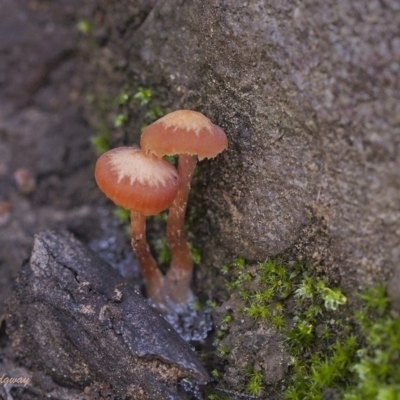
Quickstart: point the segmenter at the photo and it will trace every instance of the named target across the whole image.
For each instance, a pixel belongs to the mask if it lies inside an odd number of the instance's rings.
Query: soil
[[[0,197],[2,208],[0,238],[0,266],[1,270],[0,305],[9,294],[12,283],[23,260],[29,256],[34,233],[46,227],[69,226],[75,225],[75,231],[96,233],[96,229],[86,230],[79,227],[96,221],[96,207],[101,201],[92,176],[92,166],[96,156],[90,144],[91,131],[81,114],[83,82],[79,75],[80,66],[76,56],[76,43],[78,39],[74,2],[65,1],[57,4],[58,12],[55,21],[51,2],[5,0],[0,5],[1,28],[0,101]],[[16,180],[16,172],[22,169],[34,181],[26,191]]]
[[[93,177],[93,164],[97,156],[89,139],[93,133],[82,115],[82,105],[84,101],[84,81],[80,73],[82,66],[78,53],[80,42],[77,26],[80,1],[39,1],[5,0],[0,3],[0,52],[1,56],[0,69],[0,317],[4,309],[4,300],[9,297],[14,280],[24,260],[29,257],[35,233],[47,228],[66,228],[86,243],[93,243],[101,246],[104,224],[110,229],[116,229],[116,223],[105,222],[109,213],[103,206],[107,203],[97,190]],[[0,384],[0,399],[43,399],[51,392],[52,398],[73,399],[92,399],[107,394],[107,388],[87,388],[86,392],[58,386],[42,373],[29,371],[20,365],[5,333],[5,324],[3,320],[0,332],[0,376],[28,378],[31,385],[16,384],[12,385]],[[115,248],[116,254],[129,253],[125,250]],[[124,238],[121,243],[125,246]]]

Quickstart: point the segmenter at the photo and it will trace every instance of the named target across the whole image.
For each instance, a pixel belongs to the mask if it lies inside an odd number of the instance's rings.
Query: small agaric
[[[164,277],[150,251],[146,238],[146,216],[155,215],[168,208],[176,197],[179,185],[179,176],[177,170],[169,163],[153,155],[148,155],[138,148],[128,147],[119,147],[105,153],[98,159],[95,169],[95,178],[98,185],[105,195],[118,205],[131,211],[132,243],[145,283],[148,297],[161,307],[166,301],[164,290]]]
[[[184,228],[184,221],[190,187],[196,164],[198,159],[213,158],[228,147],[228,143],[226,135],[222,129],[214,124],[201,113],[188,110],[178,110],[163,117],[147,127],[143,132],[141,138],[141,148],[147,153],[152,153],[160,157],[179,154],[178,169],[180,177],[180,186],[176,197],[170,208],[167,225],[167,238],[171,251],[172,258],[170,268],[166,276],[167,281],[166,286],[172,300],[179,304],[186,303],[191,294],[190,285],[193,269],[193,263],[189,247],[185,237]]]

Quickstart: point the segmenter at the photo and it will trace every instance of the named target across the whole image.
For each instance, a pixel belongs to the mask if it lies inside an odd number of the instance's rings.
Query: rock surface
[[[80,66],[76,57],[76,45],[79,34],[76,28],[76,10],[81,2],[61,1],[57,3],[34,1],[5,0],[0,2],[0,51],[1,55],[0,72],[0,268],[0,316],[3,309],[3,301],[9,296],[11,284],[23,262],[31,252],[34,232],[51,227],[66,228],[82,233],[89,240],[93,238],[88,228],[98,233],[100,229],[94,206],[99,197],[93,178],[92,163],[96,155],[89,141],[92,132],[82,117],[81,108],[84,79],[79,76]],[[30,193],[22,193],[16,182],[15,173],[22,169],[29,171],[36,185]],[[8,205],[7,213],[2,212],[4,205]]]
[[[141,24],[133,24],[127,15],[138,16],[137,9],[131,10],[128,1],[113,3],[99,1],[104,17],[98,27],[108,39],[90,62],[101,73],[93,81],[92,88],[113,93],[125,83],[154,88],[171,109],[190,108],[203,112],[229,133],[229,150],[215,160],[203,163],[201,176],[195,184],[205,214],[198,233],[207,237],[202,250],[210,256],[209,263],[217,264],[232,254],[259,261],[293,248],[302,238],[306,229],[316,230],[313,224],[320,225],[328,236],[325,249],[308,246],[306,256],[321,264],[328,274],[338,270],[346,288],[386,278],[400,262],[400,134],[399,130],[400,68],[399,6],[397,0],[373,1],[309,1],[303,4],[287,1],[250,1],[223,0],[187,1],[155,2],[149,13],[148,5]],[[128,127],[130,140],[137,140],[139,129],[134,108]],[[333,257],[329,261],[319,255],[327,249]]]
[[[30,262],[24,265],[17,279],[12,297],[8,300],[6,317],[7,331],[18,354],[31,369],[39,369],[51,376],[54,381],[64,386],[83,388],[98,382],[111,385],[114,391],[125,398],[146,399],[184,399],[189,397],[182,388],[178,390],[179,380],[186,379],[201,383],[208,382],[208,375],[189,347],[160,315],[156,313],[138,293],[130,286],[110,267],[71,235],[64,232],[46,231],[36,235]]]
[[[245,316],[240,312],[245,306],[238,293],[233,293],[229,300],[216,309],[214,314],[215,318],[215,324],[225,334],[218,345],[229,349],[229,353],[225,358],[228,362],[223,377],[224,382],[228,387],[237,388],[245,392],[249,377],[243,373],[250,365],[259,371],[263,371],[263,381],[269,386],[267,392],[268,398],[272,399],[279,398],[276,394],[276,388],[273,387],[284,378],[290,363],[290,357],[283,345],[284,340],[283,335],[269,324],[264,321],[261,323],[250,317]],[[226,315],[232,315],[232,321],[238,321],[237,323],[231,324],[226,324],[223,320]]]

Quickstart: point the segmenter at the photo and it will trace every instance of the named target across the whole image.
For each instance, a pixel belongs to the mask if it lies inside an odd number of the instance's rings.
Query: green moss
[[[154,98],[154,94],[152,90],[148,88],[140,87],[139,87],[136,92],[133,96],[133,99],[142,106],[146,105]]]
[[[199,265],[201,262],[201,258],[200,251],[196,248],[192,242],[188,242],[192,258],[194,264]]]
[[[87,96],[87,101],[92,105],[93,111],[100,122],[96,128],[96,133],[91,140],[97,152],[101,154],[110,149],[112,134],[115,130],[128,126],[130,121],[134,121],[138,119],[136,114],[140,114],[142,123],[140,128],[143,129],[151,123],[164,115],[164,112],[158,104],[153,91],[147,88],[140,87],[135,91],[127,83],[123,89],[117,96],[113,96],[106,93],[95,95],[92,93]],[[86,31],[89,27],[87,20],[79,22],[80,30]]]
[[[361,298],[364,302],[365,306],[369,309],[376,310],[376,312],[380,314],[384,314],[388,309],[390,304],[390,300],[386,294],[386,290],[384,286],[376,286],[370,288],[360,295]]]
[[[207,389],[206,398],[208,400],[229,400],[230,398],[230,397],[211,388],[209,388]]]
[[[233,320],[233,316],[231,314],[227,314],[222,320],[222,322],[221,320],[222,324],[228,324],[232,322]]]
[[[115,101],[110,95],[104,94],[97,96],[93,94],[87,95],[87,100],[91,105],[96,115],[98,121],[95,129],[96,133],[91,137],[91,141],[95,149],[98,154],[102,154],[110,149],[112,124],[108,121],[106,116],[110,111],[114,109],[115,105]]]
[[[114,215],[119,222],[129,224],[130,222],[130,211],[125,209],[121,207],[116,207],[113,212]]]
[[[263,376],[261,372],[252,370],[248,375],[248,382],[246,388],[247,393],[248,393],[252,396],[259,396],[263,390],[264,387],[263,382]]]
[[[117,114],[114,119],[114,126],[118,128],[118,127],[122,127],[124,124],[125,126],[129,119],[129,118],[128,114],[123,113]]]
[[[124,91],[120,93],[117,99],[118,104],[121,105],[127,104],[131,98],[131,95],[127,92]]]
[[[219,354],[223,357],[227,356],[230,352],[230,349],[226,346],[220,345],[219,347],[218,345],[218,350]]]
[[[166,238],[162,237],[154,241],[154,246],[156,250],[157,254],[157,259],[159,264],[168,264],[171,260],[171,252]],[[201,260],[200,252],[198,250],[191,242],[188,242],[193,262],[196,265],[200,264]]]
[[[157,255],[157,260],[160,265],[167,264],[171,261],[171,252],[167,242],[167,239],[164,237],[157,239],[154,241],[154,245]]]
[[[208,299],[206,303],[209,308],[213,309],[217,307],[217,302],[215,300],[211,299]]]
[[[78,31],[85,35],[89,35],[93,33],[94,27],[94,25],[92,21],[88,20],[80,20],[77,25],[77,29],[80,30]]]
[[[97,128],[97,133],[91,137],[91,142],[95,150],[98,154],[102,154],[109,150],[110,135],[109,130],[106,125],[102,124],[98,124],[96,128]]]
[[[344,399],[350,400],[367,399],[383,399],[387,400],[400,399],[400,318],[392,314],[389,307],[390,303],[383,286],[379,286],[368,289],[361,296],[365,306],[356,314],[355,318],[360,329],[360,336],[361,340],[356,352],[353,363],[349,366],[348,370],[353,373],[353,377],[344,391]]]
[[[324,333],[319,340],[311,342],[308,351],[315,355],[307,357],[304,351],[300,351],[298,346],[304,339],[298,334],[290,336],[288,342],[292,347],[292,354],[295,358],[292,367],[292,382],[285,394],[285,399],[299,399],[303,398],[320,399],[327,388],[334,388],[341,394],[342,398],[351,400],[360,399],[400,399],[400,319],[391,316],[388,305],[389,301],[382,286],[378,286],[368,290],[360,296],[363,300],[363,306],[345,324],[339,323],[335,332],[339,339],[329,346],[330,336]],[[326,305],[328,309],[335,309],[337,298],[340,304],[343,300],[337,292],[333,294],[323,289],[321,293],[328,293],[330,298]],[[332,307],[331,296],[335,301]]]
[[[256,266],[247,267],[243,259],[239,258],[232,265],[223,267],[223,273],[230,278],[226,284],[231,291],[237,291],[244,304],[241,311],[245,315],[259,321],[268,323],[281,332],[285,338],[284,344],[290,356],[290,370],[282,397],[289,400],[302,399],[322,399],[327,389],[333,390],[342,398],[346,400],[376,399],[385,400],[400,400],[400,317],[391,313],[389,299],[383,286],[373,287],[359,294],[363,304],[354,312],[346,306],[347,298],[339,288],[331,287],[327,281],[310,273],[311,268],[305,263],[297,262],[284,264],[281,260],[269,260]],[[247,378],[245,390],[251,396],[263,396],[265,384],[261,370],[255,372],[251,365],[243,372]],[[229,325],[233,318],[228,314],[222,320],[221,333],[218,342],[229,333]],[[219,353],[227,358],[230,350],[227,346],[220,343],[218,347]]]

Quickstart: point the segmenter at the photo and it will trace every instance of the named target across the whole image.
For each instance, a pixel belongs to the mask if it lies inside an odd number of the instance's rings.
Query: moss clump
[[[246,390],[249,395],[258,397],[262,392],[264,388],[264,380],[263,375],[261,371],[257,371],[250,365],[248,365],[246,369],[246,373],[247,381]]]
[[[246,264],[244,259],[238,257],[232,265],[223,267],[221,272],[228,277],[227,287],[230,291],[240,298],[241,304],[240,310],[233,310],[233,316],[230,311],[221,317],[219,328],[216,335],[216,342],[219,355],[227,357],[225,363],[229,364],[229,358],[230,350],[225,339],[229,334],[231,326],[235,318],[241,320],[245,317],[257,321],[253,328],[261,332],[260,326],[275,329],[275,337],[281,337],[294,365],[296,364],[296,357],[302,358],[306,352],[310,350],[318,338],[316,333],[321,331],[320,324],[325,321],[330,321],[327,325],[325,337],[329,337],[332,321],[336,320],[335,314],[338,308],[346,303],[346,298],[338,288],[331,288],[326,281],[313,275],[311,266],[301,262],[284,263],[280,260],[268,260],[255,266]],[[268,374],[268,360],[264,363],[255,356],[254,364],[250,363],[241,374],[245,378],[235,390],[248,395],[261,398],[266,395],[268,386],[265,378]],[[252,356],[243,355],[247,360],[252,360]],[[278,391],[275,387],[274,392]]]
[[[343,391],[344,399],[349,400],[373,399],[386,400],[400,400],[400,319],[398,315],[394,315],[390,310],[390,301],[383,286],[377,286],[369,289],[361,295],[364,304],[363,309],[356,313],[355,318],[360,329],[360,344],[357,348],[353,363],[348,367],[348,372],[353,372],[354,375],[347,388]]]
[[[85,19],[78,21],[77,26],[78,31],[83,34],[86,35],[90,35],[93,33],[94,29],[94,25],[92,21]]]
[[[325,391],[334,389],[341,398],[348,400],[371,400],[375,399],[388,400],[400,400],[400,318],[393,316],[389,308],[389,301],[383,286],[378,286],[369,289],[360,295],[363,302],[361,308],[355,312],[354,316],[348,318],[346,323],[339,323],[335,330],[335,335],[340,337],[330,346],[321,347],[318,343],[310,349],[313,353],[311,357],[305,357],[304,352],[298,353],[292,365],[292,382],[285,394],[286,399],[294,400],[306,398],[311,399],[321,399]],[[333,341],[331,337],[326,335],[321,339],[327,343]]]
[[[354,301],[358,308],[355,313],[347,305],[347,299],[339,288],[330,287],[328,281],[313,274],[311,266],[301,262],[285,263],[279,260],[269,260],[256,266],[246,264],[240,257],[231,265],[222,268],[222,272],[229,277],[227,285],[229,289],[239,295],[243,305],[239,312],[244,316],[255,319],[261,325],[273,327],[284,338],[283,343],[290,357],[288,376],[282,383],[268,386],[264,380],[263,372],[258,364],[248,366],[241,372],[246,378],[245,386],[230,388],[257,398],[267,398],[272,393],[281,393],[278,397],[289,400],[305,399],[316,400],[328,396],[348,400],[374,399],[387,400],[400,400],[400,317],[391,314],[389,300],[383,286],[370,288],[359,295],[361,301]],[[230,349],[225,339],[238,314],[234,311],[222,316],[216,338],[218,354],[225,360],[225,365],[229,365]],[[219,381],[224,382],[223,366],[219,371]]]
[[[96,134],[91,137],[91,142],[97,154],[102,154],[109,150],[110,148],[109,141],[110,143],[110,135],[109,130],[106,125],[102,124],[98,124],[96,128]]]

